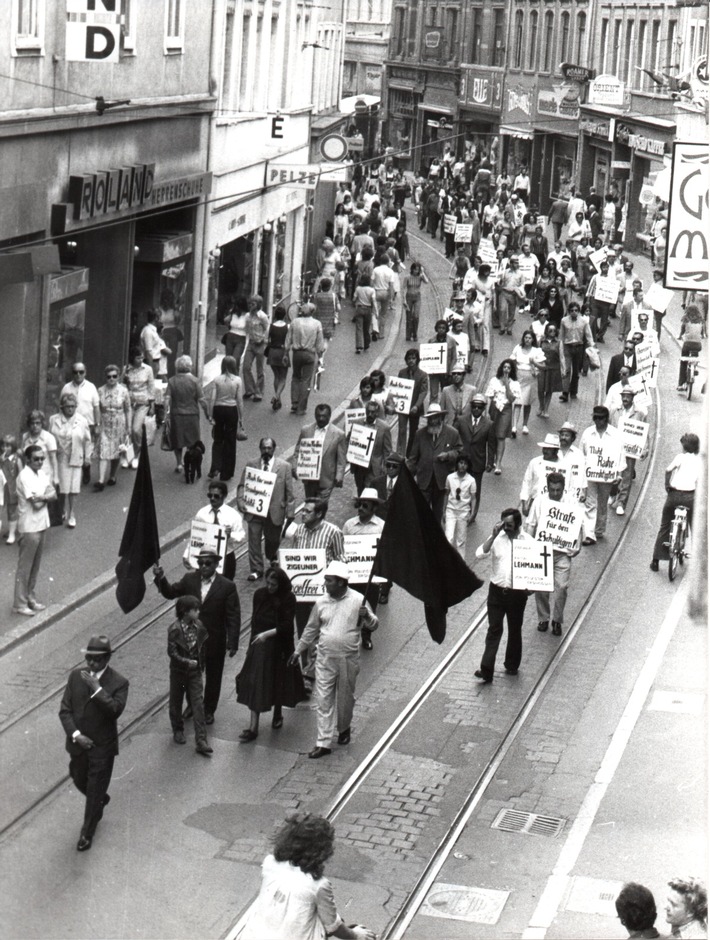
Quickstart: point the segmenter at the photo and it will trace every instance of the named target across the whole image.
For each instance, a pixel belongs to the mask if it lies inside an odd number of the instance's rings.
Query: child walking
[[[456,470],[447,476],[446,487],[447,500],[444,521],[445,536],[456,549],[465,560],[467,528],[473,521],[473,513],[477,487],[474,479],[470,472],[471,466],[468,456],[460,455],[456,462]]]

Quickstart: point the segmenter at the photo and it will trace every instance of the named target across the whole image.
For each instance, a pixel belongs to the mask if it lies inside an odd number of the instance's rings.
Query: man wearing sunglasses
[[[46,531],[50,526],[47,504],[57,499],[57,493],[45,468],[45,451],[40,445],[29,445],[24,452],[25,466],[17,476],[19,554],[15,582],[13,612],[25,616],[32,616],[45,609],[45,605],[38,602],[35,596],[35,588],[42,556]]]
[[[96,441],[100,424],[100,406],[98,392],[96,385],[86,378],[86,366],[81,362],[75,362],[72,366],[72,380],[63,387],[58,397],[59,402],[65,394],[73,394],[77,401],[77,413],[85,418],[90,428],[92,442]],[[92,454],[88,453],[82,473],[82,483],[86,485],[90,484],[91,474],[90,461]]]
[[[219,557],[213,550],[202,549],[197,558],[198,571],[186,573],[179,581],[171,584],[165,577],[161,566],[155,564],[153,571],[156,585],[164,598],[173,600],[186,595],[197,597],[201,602],[199,619],[207,630],[208,636],[204,646],[205,654],[205,678],[204,701],[205,722],[209,725],[214,723],[214,716],[220,696],[225,656],[228,650],[230,658],[236,654],[239,642],[240,624],[240,602],[235,583],[217,572]],[[191,714],[188,707],[186,718]]]
[[[236,546],[245,539],[245,534],[242,517],[238,510],[225,503],[229,488],[225,482],[213,479],[208,485],[208,505],[197,511],[193,521],[213,524],[221,527],[222,532],[227,541],[222,574],[229,579],[233,581],[236,573]],[[183,564],[189,570],[193,570],[189,560],[189,543],[183,554]]]

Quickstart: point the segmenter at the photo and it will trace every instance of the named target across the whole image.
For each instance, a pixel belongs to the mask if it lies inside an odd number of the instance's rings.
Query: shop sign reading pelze
[[[69,200],[74,205],[74,220],[82,220],[113,213],[132,208],[137,208],[149,202],[153,190],[155,174],[155,163],[123,167],[80,176],[71,176],[69,184]]]

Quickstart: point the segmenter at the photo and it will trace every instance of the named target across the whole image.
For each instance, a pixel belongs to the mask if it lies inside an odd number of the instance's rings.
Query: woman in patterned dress
[[[120,371],[118,365],[108,365],[105,369],[106,383],[98,389],[100,413],[100,422],[97,446],[97,453],[99,460],[99,480],[94,485],[94,490],[101,493],[106,485],[113,486],[116,482],[116,475],[121,454],[120,448],[128,443],[131,424],[131,404],[129,392],[125,385],[119,383]]]

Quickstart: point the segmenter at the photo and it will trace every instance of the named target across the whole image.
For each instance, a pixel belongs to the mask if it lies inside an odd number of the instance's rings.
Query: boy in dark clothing
[[[187,694],[188,708],[192,710],[197,754],[210,757],[214,750],[208,745],[204,709],[202,671],[204,667],[204,644],[207,637],[207,630],[199,620],[200,600],[194,596],[186,595],[179,598],[176,603],[176,619],[168,629],[168,654],[170,662],[169,714],[175,743],[186,744],[182,711],[183,695]]]

